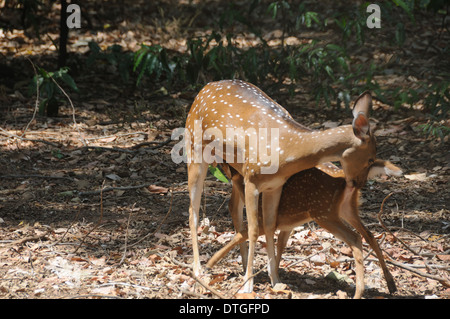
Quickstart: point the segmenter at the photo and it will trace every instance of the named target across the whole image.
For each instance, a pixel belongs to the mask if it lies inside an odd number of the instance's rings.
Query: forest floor
[[[192,251],[188,222],[187,170],[185,163],[175,164],[169,153],[177,141],[170,141],[172,130],[184,126],[185,116],[198,90],[185,90],[164,95],[153,95],[154,88],[127,91],[116,82],[107,81],[112,75],[94,70],[84,70],[74,78],[82,93],[69,94],[75,109],[67,102],[56,119],[33,115],[36,97],[20,93],[27,86],[3,87],[7,94],[2,97],[0,151],[1,182],[0,187],[0,299],[35,298],[210,298],[227,297],[272,299],[307,298],[333,299],[352,298],[354,291],[354,262],[347,246],[312,222],[294,230],[282,259],[280,273],[284,286],[272,289],[266,267],[267,257],[263,236],[258,240],[254,294],[248,295],[236,294],[243,283],[243,272],[238,250],[234,250],[200,278],[209,288],[199,289],[199,280],[191,273]],[[450,298],[449,274],[450,246],[450,195],[448,185],[450,173],[449,141],[424,136],[419,126],[427,121],[421,111],[402,107],[397,111],[375,99],[371,119],[377,138],[378,157],[392,162],[402,168],[404,176],[374,179],[361,190],[360,216],[380,244],[398,289],[397,293],[389,294],[378,262],[365,244],[365,298]],[[201,259],[203,264],[235,234],[227,206],[231,187],[209,175],[206,182],[201,214],[203,223],[199,231]],[[78,32],[71,36],[72,50],[80,50],[79,60],[84,58],[85,42],[90,38],[106,45],[120,43],[135,51],[141,41],[163,41],[174,48],[183,44],[174,35],[181,32],[176,19],[168,19],[170,8],[166,8],[166,23],[159,27],[155,20],[135,24],[123,24],[107,32]],[[319,107],[305,95],[290,95],[282,90],[269,94],[284,106],[301,123],[316,129],[351,123],[351,113]],[[19,59],[31,50],[37,54],[30,58],[37,63],[55,62],[56,57],[50,38],[32,39],[16,29],[1,38],[4,56]],[[423,68],[428,68],[434,60],[424,56],[421,48],[409,46],[408,59],[424,60]],[[395,83],[407,81],[399,64],[386,80]],[[29,79],[34,75],[30,62],[22,58],[19,70]],[[15,41],[21,44],[13,55],[6,47]],[[387,199],[381,212],[381,203],[391,193],[395,193]],[[160,39],[162,33],[169,39]]]

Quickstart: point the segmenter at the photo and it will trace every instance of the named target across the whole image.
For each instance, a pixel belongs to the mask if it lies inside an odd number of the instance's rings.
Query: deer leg
[[[243,231],[238,233],[234,236],[230,242],[229,242],[213,255],[208,262],[207,265],[208,268],[211,268],[227,254],[231,251],[232,248],[239,244],[243,243],[247,240],[248,236],[248,234],[247,229]]]
[[[229,210],[231,214],[232,219],[236,234],[246,231],[243,220],[244,197],[245,192],[244,189],[243,178],[240,174],[235,174],[232,179],[232,191],[229,203]],[[244,272],[247,266],[248,256],[248,251],[247,244],[245,240],[239,242],[240,249],[240,253],[242,258],[242,262],[244,270]]]
[[[247,293],[251,293],[253,290],[253,267],[255,251],[255,247],[257,239],[259,235],[258,214],[258,210],[259,192],[255,184],[251,182],[247,181],[245,184],[245,203],[248,222],[248,234],[249,238],[248,257],[246,271],[244,278],[245,282],[242,292]]]
[[[351,230],[336,216],[336,218],[329,218],[325,220],[321,219],[314,219],[318,224],[333,234],[338,238],[342,240],[351,247],[355,261],[356,267],[356,289],[354,297],[355,299],[359,299],[362,297],[364,290],[364,269],[362,249],[362,242],[361,238],[358,234]]]
[[[362,223],[358,214],[347,214],[342,217],[351,225],[363,236],[366,241],[375,252],[379,260],[381,268],[382,268],[385,279],[387,283],[388,289],[391,294],[397,291],[396,285],[394,280],[386,265],[382,252],[376,240],[372,234]]]
[[[278,234],[277,245],[276,263],[277,271],[279,270],[279,269],[281,258],[283,252],[291,233],[291,230],[287,231],[280,231],[279,236]]]
[[[206,163],[190,163],[188,166],[188,185],[190,201],[189,212],[189,222],[192,241],[194,259],[193,264],[193,270],[195,275],[199,276],[201,271],[199,255],[198,238],[197,232],[199,219],[199,212],[203,187],[204,180],[206,176],[208,164]]]
[[[272,285],[273,286],[280,281],[278,276],[276,260],[275,251],[274,235],[275,235],[278,210],[278,206],[282,191],[282,187],[281,187],[269,192],[264,192],[262,196],[263,227],[266,238],[267,249],[268,259],[269,257],[268,266],[268,270]]]

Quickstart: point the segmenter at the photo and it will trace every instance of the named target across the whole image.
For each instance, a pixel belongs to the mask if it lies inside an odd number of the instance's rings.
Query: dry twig
[[[194,274],[192,268],[192,266],[180,262],[173,258],[170,258],[171,261],[181,267],[188,269],[190,277],[191,276],[197,282],[206,289],[208,290],[219,298],[222,299],[227,299],[224,295],[215,289],[210,286],[201,279]]]
[[[146,235],[134,243],[130,245],[130,247],[134,246],[141,242],[147,238],[154,235],[155,233],[159,231],[162,226],[170,213],[172,210],[173,196],[172,191],[173,190],[169,189],[169,193],[171,194],[171,198],[169,207],[168,211],[164,217],[160,221],[158,226],[153,232]]]
[[[103,181],[102,188],[100,192],[100,215],[99,219],[96,224],[83,238],[78,246],[75,250],[74,253],[78,253],[77,252],[84,242],[87,237],[96,229],[98,228],[103,218],[103,188],[105,181]]]
[[[381,216],[383,212],[383,207],[385,202],[389,197],[398,192],[392,192],[386,196],[383,200],[381,205],[380,210],[377,215],[377,217],[379,221],[381,226],[388,232],[397,240],[407,249],[413,253],[413,254],[418,255],[418,253],[411,249],[409,246],[396,236],[395,236],[393,232],[389,230],[383,222],[381,218]]]

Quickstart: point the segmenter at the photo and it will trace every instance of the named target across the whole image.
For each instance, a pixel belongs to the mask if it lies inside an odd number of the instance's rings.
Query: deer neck
[[[304,129],[300,132],[286,136],[289,147],[280,157],[280,169],[289,176],[303,170],[313,167],[318,164],[331,161],[337,161],[341,160],[343,152],[347,149],[361,142],[353,135],[353,129],[351,125],[346,125],[322,131],[305,132]]]

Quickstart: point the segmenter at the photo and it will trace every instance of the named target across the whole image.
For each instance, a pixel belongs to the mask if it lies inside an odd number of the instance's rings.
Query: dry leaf
[[[415,173],[408,175],[404,175],[404,177],[410,180],[425,181],[427,180],[426,173]]]
[[[352,250],[351,248],[347,246],[343,246],[340,250],[341,254],[351,257],[353,256]]]
[[[449,262],[450,260],[450,255],[437,255],[437,258],[442,261],[446,261]]]
[[[277,294],[286,294],[290,296],[292,293],[292,292],[286,284],[282,283],[278,283],[272,288],[271,289],[272,291]]]
[[[150,185],[148,188],[148,190],[152,193],[166,193],[168,192],[168,188],[163,187],[155,185]]]
[[[121,179],[118,175],[114,174],[109,174],[104,177],[106,177],[112,180],[117,181]]]
[[[210,287],[211,286],[219,282],[222,282],[227,276],[224,274],[216,274],[218,275],[213,275],[213,279],[209,282]]]
[[[234,296],[238,299],[255,299],[256,297],[256,293],[254,292],[250,292],[252,293],[238,293]]]
[[[335,268],[335,269],[339,267],[340,263],[341,262],[336,261],[332,261],[331,263],[330,261],[330,267]]]

